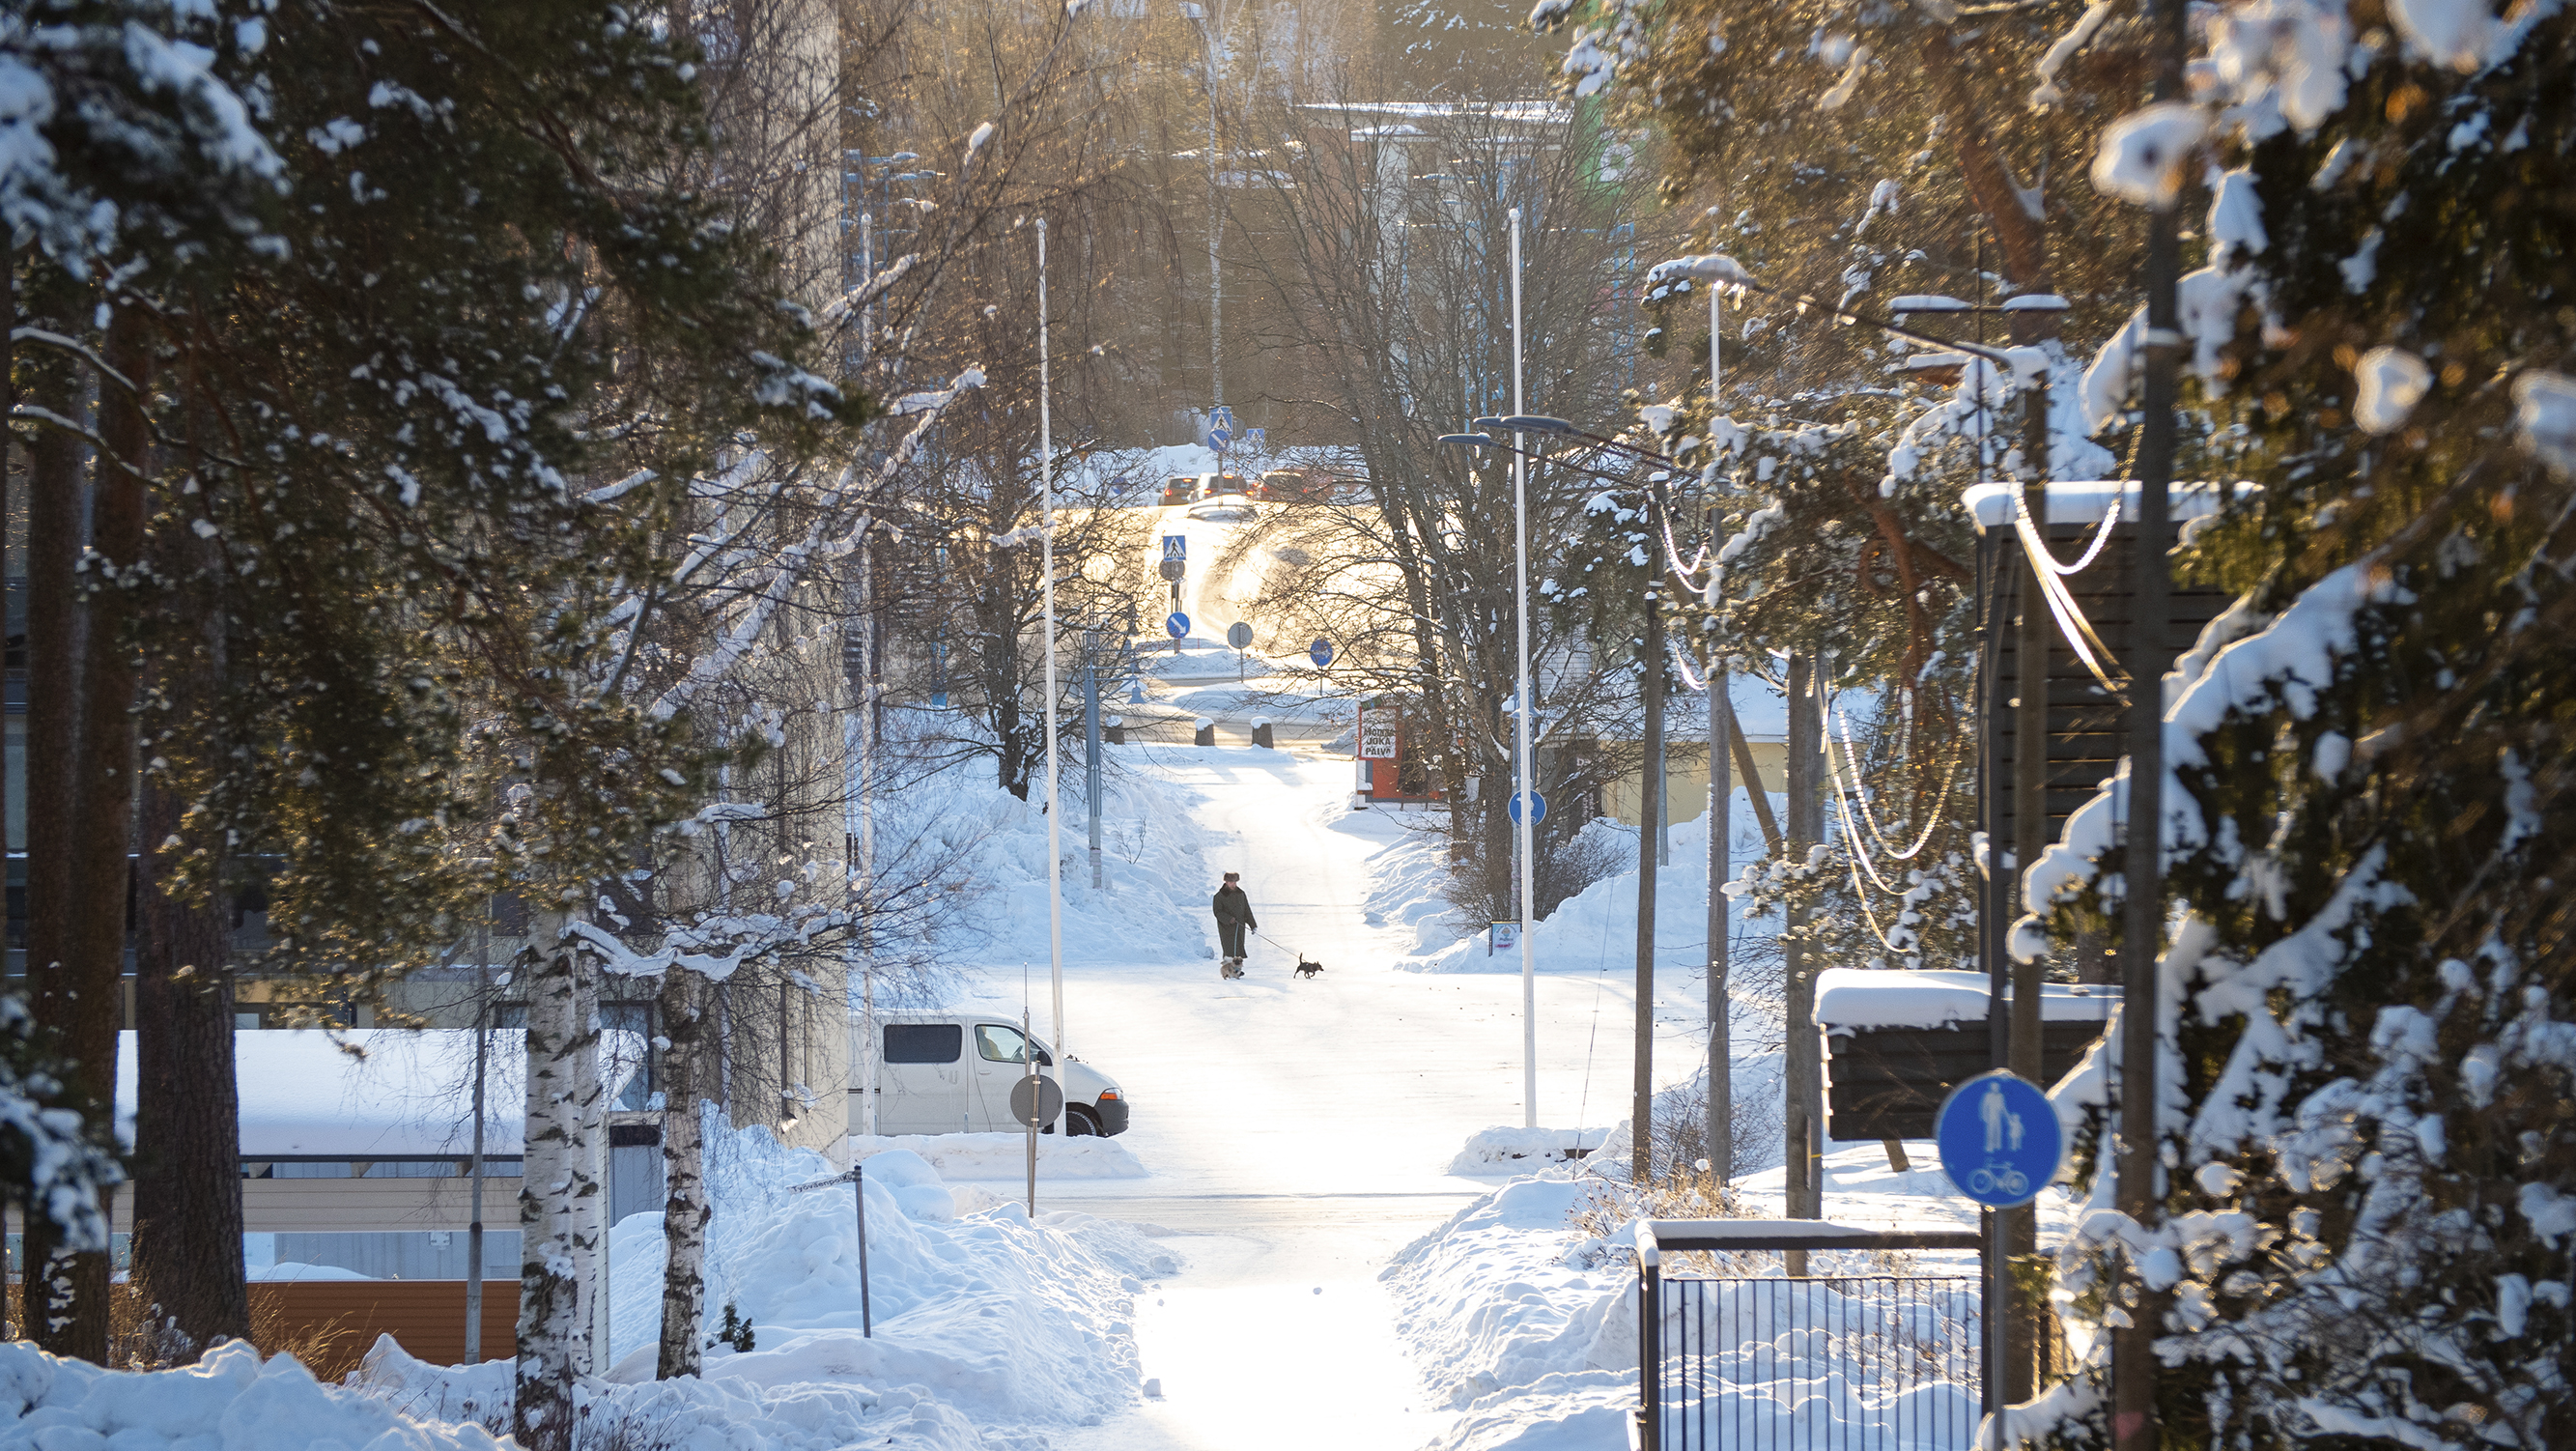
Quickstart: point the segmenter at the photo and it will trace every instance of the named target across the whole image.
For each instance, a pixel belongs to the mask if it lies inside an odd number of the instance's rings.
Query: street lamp
[[[1222,230],[1218,164],[1219,56],[1215,37],[1205,8],[1192,0],[1180,0],[1180,13],[1197,26],[1207,53],[1206,79],[1209,103],[1208,144],[1209,257],[1211,310],[1211,406],[1222,406],[1222,297],[1219,258]]]

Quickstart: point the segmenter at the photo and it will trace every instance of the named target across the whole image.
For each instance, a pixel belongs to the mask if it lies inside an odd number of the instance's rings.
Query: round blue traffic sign
[[[2004,1070],[1994,1070],[1963,1081],[1946,1098],[1936,1119],[1936,1135],[1943,1169],[1956,1187],[1973,1201],[1991,1208],[2009,1208],[2028,1203],[2057,1175],[2066,1152],[2065,1138],[2053,1108],[2040,1088]]]
[[[1334,657],[1334,649],[1329,640],[1319,637],[1310,644],[1308,654],[1317,669],[1322,669],[1328,666]]]
[[[1528,793],[1531,804],[1530,820],[1532,825],[1542,823],[1547,813],[1547,801],[1542,793],[1534,791]],[[1516,824],[1520,822],[1523,814],[1522,796],[1516,792],[1508,803],[1507,809],[1511,821]]]
[[[1168,616],[1165,625],[1168,633],[1177,640],[1187,636],[1191,628],[1191,621],[1185,613],[1175,611]]]

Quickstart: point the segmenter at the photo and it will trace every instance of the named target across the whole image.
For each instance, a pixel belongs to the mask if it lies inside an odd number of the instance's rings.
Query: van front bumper
[[[1092,1107],[1099,1121],[1103,1136],[1113,1136],[1123,1132],[1129,1127],[1131,1114],[1130,1105],[1123,1099],[1110,1099],[1096,1102]]]

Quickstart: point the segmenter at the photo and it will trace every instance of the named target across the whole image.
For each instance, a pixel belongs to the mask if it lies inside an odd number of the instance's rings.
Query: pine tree
[[[2185,279],[2197,379],[2212,464],[2262,487],[2184,553],[2184,567],[2246,593],[2168,680],[2164,841],[2175,925],[2160,964],[2161,1222],[2150,1231],[2098,1210],[2061,1258],[2070,1330],[2093,1345],[2117,1302],[2156,1319],[2164,1435],[2196,1444],[2558,1445],[2576,1436],[2566,1385],[2576,1368],[2576,986],[2568,940],[2569,742],[2569,456],[2550,408],[2576,358],[2576,281],[2564,242],[2576,229],[2576,21],[2542,6],[2499,17],[2478,7],[2390,7],[2392,25],[2347,42],[2342,17],[2300,9],[2275,28],[2223,22],[2210,33],[2219,86],[2199,150],[2176,170],[2216,161],[2202,270]],[[2091,852],[2117,793],[2090,805],[2028,883],[2032,903],[2060,924],[2100,900],[2120,854]],[[2064,1445],[2104,1442],[2099,1355],[2019,1420]],[[2119,170],[2119,131],[2105,139],[2105,184],[2151,195],[2154,178]],[[2060,1092],[2098,1115],[2111,1075],[2091,1073]],[[2100,368],[2116,402],[2130,361],[2116,342]],[[2114,1288],[2125,1256],[2153,1292],[2141,1303]],[[2097,1161],[2081,1175],[2101,1205],[2109,1176]]]

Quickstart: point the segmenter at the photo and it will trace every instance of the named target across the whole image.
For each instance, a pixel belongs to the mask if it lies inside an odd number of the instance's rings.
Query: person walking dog
[[[1241,977],[1246,954],[1245,942],[1246,932],[1258,926],[1247,896],[1239,884],[1239,873],[1227,872],[1213,899],[1212,907],[1218,926],[1222,957],[1221,978]]]

